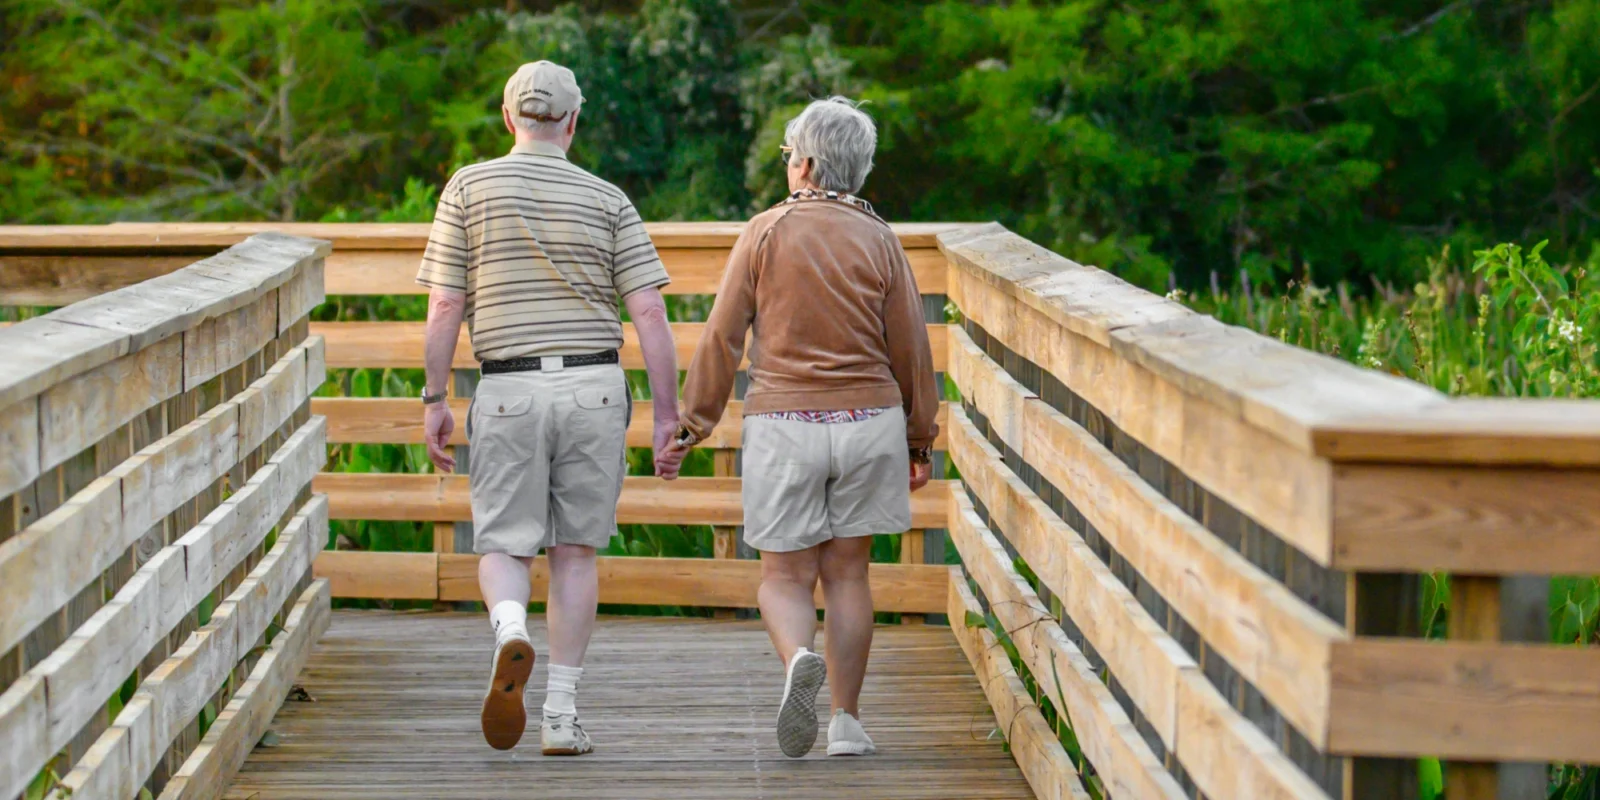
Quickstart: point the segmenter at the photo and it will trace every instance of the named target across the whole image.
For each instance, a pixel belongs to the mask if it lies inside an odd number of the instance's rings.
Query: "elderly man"
[[[574,698],[597,607],[596,548],[606,546],[616,530],[616,509],[626,468],[625,436],[632,410],[630,390],[617,353],[624,339],[616,303],[624,301],[639,337],[655,402],[655,451],[663,454],[677,422],[675,349],[659,289],[669,279],[638,214],[622,191],[566,160],[583,100],[572,71],[547,61],[525,64],[506,82],[502,110],[505,127],[516,139],[509,155],[458,170],[443,190],[417,282],[431,287],[426,334],[425,429],[429,457],[440,471],[453,470],[454,460],[446,451],[455,423],[445,395],[463,316],[484,375],[467,416],[472,452],[470,487],[480,586],[496,639],[491,678],[482,707],[482,728],[489,745],[502,751],[516,746],[527,724],[523,693],[535,660],[526,624],[531,560],[543,549],[549,560],[548,630],[550,668],[541,729],[544,755],[578,755],[592,751],[591,740],[578,722]],[[675,478],[677,459],[657,469],[665,478]]]

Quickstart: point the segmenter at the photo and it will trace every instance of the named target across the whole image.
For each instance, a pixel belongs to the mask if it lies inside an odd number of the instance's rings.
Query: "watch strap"
[[[448,391],[431,394],[422,394],[422,401],[424,405],[432,405],[444,402],[448,397]]]

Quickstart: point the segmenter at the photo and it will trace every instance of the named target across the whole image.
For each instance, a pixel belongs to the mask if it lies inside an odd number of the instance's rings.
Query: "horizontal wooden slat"
[[[329,495],[333,519],[425,521],[469,521],[471,517],[468,476],[450,475],[325,472],[317,476],[314,490]],[[652,477],[632,476],[625,479],[617,516],[620,524],[741,525],[743,521],[739,478],[681,478],[671,482]],[[912,495],[912,528],[944,528],[945,502],[949,483],[936,480]]]
[[[165,752],[177,735],[197,717],[203,704],[220,689],[238,663],[261,638],[286,602],[327,538],[327,503],[319,496],[302,508],[284,529],[276,543],[236,589],[216,609],[209,620],[141,683],[132,700],[60,784],[63,790],[77,796],[133,797],[158,765],[152,755]],[[76,687],[91,713],[121,681],[122,671],[105,669],[107,658],[86,665],[85,678],[98,673],[97,685],[80,682]],[[65,687],[51,685],[52,717],[58,712],[54,699]],[[131,657],[135,665],[140,657],[135,653]]]
[[[0,330],[0,409],[12,404],[190,328],[257,301],[322,259],[328,253],[326,242],[269,234],[157,279],[103,294],[94,298]],[[72,327],[92,329],[99,333],[79,332]]]
[[[1021,356],[1048,371],[1120,429],[1222,499],[1264,525],[1322,565],[1332,562],[1331,465],[1244,421],[1236,412],[1228,411],[1200,395],[1187,393],[1179,386],[1089,338],[1071,330],[1039,310],[998,289],[969,269],[952,269],[949,293],[964,314]]]
[[[1007,632],[1042,691],[1069,717],[1077,741],[1112,797],[1182,798],[1186,796],[1177,781],[1168,773],[1083,653],[1074,645],[1014,567],[1001,544],[981,521],[965,491],[958,488],[950,494],[949,533],[969,571],[989,602],[989,608]]]
[[[290,508],[295,494],[307,483],[325,458],[324,426],[319,418],[297,431],[250,480],[189,532],[148,560],[107,604],[28,675],[41,681],[50,700],[47,729],[36,732],[44,746],[19,774],[0,775],[0,796],[13,797],[56,751],[65,746],[116,687],[131,673],[160,637],[166,636],[261,542]],[[10,725],[0,720],[0,730]],[[25,705],[14,713],[26,713]]]
[[[982,617],[982,609],[966,585],[966,579],[959,567],[950,567],[948,614],[953,632],[974,670],[995,714],[997,728],[1005,733],[1010,753],[1021,769],[1036,797],[1049,800],[1087,800],[1091,797],[1084,788],[1071,759],[1031,698],[994,634],[985,627],[967,624],[970,616]]]
[[[312,413],[329,418],[329,443],[422,444],[422,408],[415,398],[320,398],[312,398]],[[709,437],[695,445],[702,448],[735,449],[741,447],[742,401],[730,401],[722,419]],[[635,401],[631,422],[627,432],[627,447],[652,447],[653,422],[651,401]],[[451,444],[467,444],[465,419],[471,402],[466,397],[449,401],[457,423],[451,439]],[[941,430],[934,444],[935,450],[944,450],[947,404],[941,404],[937,420]]]
[[[311,333],[325,337],[327,343],[328,366],[332,368],[422,368],[425,336],[424,322],[312,322]],[[680,370],[688,369],[705,327],[703,323],[673,322],[672,327]],[[646,365],[632,325],[624,325],[624,343],[619,352],[623,369],[644,369]],[[929,324],[928,334],[936,370],[943,371],[946,365],[946,324]],[[463,328],[460,334],[452,368],[457,369],[476,369],[480,366],[473,353],[467,331]]]
[[[1342,754],[1438,757],[1471,761],[1600,762],[1600,648],[1507,643],[1358,638],[1335,647],[1332,660],[1334,713],[1329,748]]]
[[[329,550],[322,553],[314,565],[314,575],[329,582],[333,596],[341,598],[412,599],[438,600],[439,555],[435,553],[349,551]]]
[[[327,260],[327,294],[331,296],[350,295],[427,295],[429,288],[415,282],[421,250],[340,250],[334,252]],[[668,295],[698,295],[715,294],[719,289],[728,254],[726,249],[660,248],[659,253],[671,282],[660,290]],[[943,293],[947,261],[937,249],[928,247],[908,250],[907,255],[920,290],[929,294]]]
[[[1600,574],[1600,469],[1559,469],[1536,467],[1467,467],[1412,465],[1342,464],[1334,469],[1334,566],[1353,571],[1406,572],[1446,571],[1476,575],[1557,574]]]
[[[1318,426],[1314,433],[1315,452],[1338,461],[1581,467],[1600,466],[1600,404],[1590,400],[1561,400],[1542,398],[1452,398],[1449,402],[1428,408],[1425,413],[1380,415],[1339,420]]]
[[[10,648],[50,614],[58,610],[124,553],[139,536],[230,470],[244,454],[252,451],[305,400],[313,381],[320,383],[321,375],[309,376],[310,353],[319,343],[309,342],[286,353],[271,370],[242,393],[145,448],[90,485],[59,508],[0,545],[0,595],[7,612],[0,615],[0,653]],[[248,430],[240,430],[241,414],[255,421]],[[257,398],[278,398],[268,405]]]
[[[289,613],[284,628],[254,667],[246,681],[220,713],[199,745],[168,783],[160,796],[161,800],[213,800],[222,796],[230,780],[265,733],[307,661],[315,644],[327,630],[331,620],[329,587],[325,581],[317,581],[304,592]]]
[[[225,248],[258,233],[269,231],[331,241],[336,249],[383,249],[420,250],[425,247],[431,226],[425,223],[180,222],[139,223],[122,222],[105,225],[30,225],[0,226],[0,254],[27,252],[70,252],[186,250],[200,252]],[[730,248],[745,226],[744,222],[645,222],[646,229],[658,248]],[[973,223],[894,223],[890,224],[905,248],[936,248],[938,234],[977,226]]]
[[[1014,394],[1022,389],[990,377],[991,389],[977,395],[989,406],[978,410],[1020,414],[1020,456],[1074,505],[1087,521],[1212,648],[1245,676],[1315,745],[1325,742],[1327,723],[1327,660],[1330,643],[1346,637],[1343,631],[1184,513],[1085,430],[1038,399]],[[1002,531],[1019,531],[1018,548],[1028,543],[1036,572],[1053,575],[1053,588],[1067,596],[1074,590],[1064,560],[1069,553],[1058,539],[1071,531],[1047,521],[1059,521],[1001,461],[1001,457],[958,408],[950,413],[951,454],[967,482],[990,509]],[[960,374],[971,376],[1003,372],[995,361],[960,344],[967,339],[959,329],[954,334]],[[1172,731],[1160,721],[1172,711],[1174,684],[1167,682],[1163,694],[1149,696],[1158,730]]]
[[[678,605],[732,607],[755,607],[761,572],[759,561],[719,559],[603,557],[599,558],[600,603],[624,605]],[[316,576],[329,579],[335,597],[402,599],[436,599],[446,601],[480,601],[476,554],[454,554],[328,551],[317,560]],[[881,612],[936,613],[943,611],[944,575],[941,567],[925,565],[873,564],[869,570],[875,608]],[[534,596],[542,597],[549,587],[546,560],[536,558],[531,573]]]

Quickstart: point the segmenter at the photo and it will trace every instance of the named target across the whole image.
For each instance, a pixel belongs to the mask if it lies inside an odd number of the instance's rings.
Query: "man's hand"
[[[678,444],[674,437],[678,427],[678,420],[674,418],[670,420],[655,420],[653,439],[655,471],[657,475],[665,480],[673,480],[678,478],[682,463],[688,452],[689,447]]]
[[[429,457],[437,470],[444,473],[453,472],[456,461],[447,449],[455,427],[455,422],[448,401],[424,406],[425,441]]]
[[[925,462],[912,462],[910,466],[909,486],[912,493],[924,487],[930,481],[932,472],[931,463]]]

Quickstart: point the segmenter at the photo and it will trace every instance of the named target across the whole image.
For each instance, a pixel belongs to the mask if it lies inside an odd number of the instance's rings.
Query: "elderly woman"
[[[856,194],[871,169],[877,137],[873,121],[847,98],[816,101],[788,124],[782,152],[791,194],[784,201],[753,218],[735,244],[718,294],[687,377],[677,453],[712,432],[722,414],[744,354],[746,331],[754,329],[743,423],[743,493],[745,541],[762,554],[759,609],[787,675],[776,727],[782,752],[796,758],[811,751],[819,732],[815,701],[825,677],[832,689],[828,755],[869,755],[876,749],[861,725],[858,704],[873,633],[874,615],[868,580],[872,535],[904,532],[911,525],[910,494],[928,481],[938,399],[920,294],[898,237]],[[820,578],[825,600],[826,661],[813,651],[817,618],[813,596]]]

